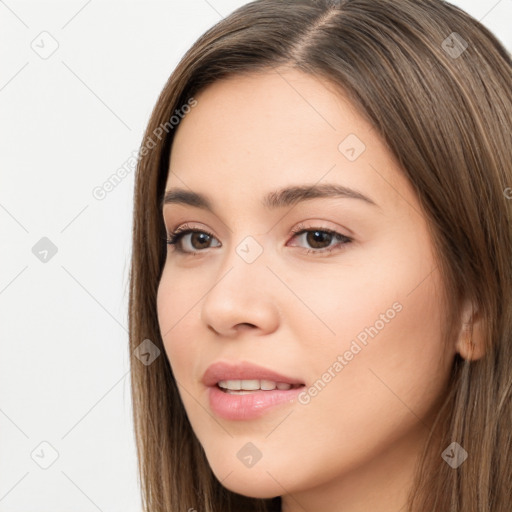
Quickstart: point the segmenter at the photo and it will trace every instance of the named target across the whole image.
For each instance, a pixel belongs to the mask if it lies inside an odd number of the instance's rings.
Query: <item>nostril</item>
[[[241,323],[236,325],[237,328],[240,327],[244,329],[251,328],[255,328],[256,326],[252,324],[248,323]]]

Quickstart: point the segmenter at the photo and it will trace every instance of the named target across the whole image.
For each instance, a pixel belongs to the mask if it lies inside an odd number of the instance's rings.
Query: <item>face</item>
[[[397,487],[396,500],[405,485],[446,385],[456,348],[446,347],[442,338],[442,284],[427,226],[416,196],[384,143],[339,91],[320,80],[292,69],[221,80],[197,95],[197,106],[182,120],[173,142],[166,192],[182,189],[188,194],[170,194],[162,213],[168,235],[183,227],[168,252],[157,296],[158,320],[164,344],[186,413],[215,475],[229,490],[252,497],[271,497],[290,493],[304,506],[335,500],[335,493],[342,493],[346,504],[371,489]],[[218,361],[234,366],[250,362],[303,386],[289,390],[226,392],[202,382],[207,367]],[[228,374],[228,380],[253,380],[262,374],[243,367]],[[205,197],[205,204],[192,200],[191,192]],[[226,373],[212,374],[215,383]]]

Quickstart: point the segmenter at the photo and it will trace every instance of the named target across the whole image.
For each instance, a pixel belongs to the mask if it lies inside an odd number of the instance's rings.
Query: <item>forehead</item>
[[[291,184],[306,183],[334,182],[363,191],[376,191],[382,202],[395,202],[401,197],[415,202],[414,194],[393,156],[373,128],[357,111],[342,93],[324,81],[295,70],[280,70],[233,77],[213,83],[196,96],[197,106],[184,117],[176,132],[172,147],[166,190],[172,187],[189,188],[221,197],[236,191],[248,198]]]

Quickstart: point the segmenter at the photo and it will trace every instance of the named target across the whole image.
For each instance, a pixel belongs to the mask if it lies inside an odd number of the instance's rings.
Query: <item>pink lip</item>
[[[239,363],[231,365],[223,362],[217,362],[208,367],[201,381],[208,387],[208,396],[210,408],[219,416],[229,420],[248,420],[258,418],[274,407],[288,403],[293,403],[296,397],[304,388],[304,383],[298,379],[280,374],[269,369],[246,362]],[[301,386],[285,390],[276,389],[269,391],[261,390],[239,395],[227,393],[216,385],[220,380],[267,380],[284,383],[300,385]]]
[[[241,362],[234,364],[230,364],[223,362],[216,362],[209,366],[203,376],[202,381],[206,386],[215,386],[219,381],[226,380],[268,380],[278,382],[293,384],[305,384],[299,379],[283,375],[269,369],[247,362]]]
[[[255,391],[242,395],[229,394],[216,386],[208,387],[208,393],[209,405],[213,412],[219,416],[228,420],[249,420],[256,419],[275,407],[289,403],[293,403],[298,394],[304,391],[304,386],[287,390]]]

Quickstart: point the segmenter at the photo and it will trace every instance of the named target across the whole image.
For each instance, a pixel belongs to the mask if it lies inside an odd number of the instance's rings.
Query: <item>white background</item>
[[[94,198],[91,191],[102,184],[137,151],[154,103],[167,78],[189,46],[209,27],[246,2],[233,0],[129,1],[82,0],[61,2],[0,0],[0,236],[0,512],[38,511],[121,512],[141,511],[131,414],[127,322],[128,275],[130,258],[133,171],[101,201]],[[512,0],[463,0],[454,2],[489,27],[510,51],[512,47]],[[31,250],[42,237],[48,237],[59,251],[44,264]],[[52,44],[59,47],[50,57],[42,59],[31,45],[43,52],[52,48]],[[50,464],[53,449],[59,456],[47,470],[35,463]]]

